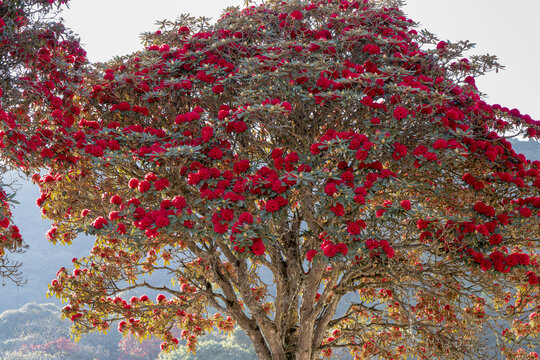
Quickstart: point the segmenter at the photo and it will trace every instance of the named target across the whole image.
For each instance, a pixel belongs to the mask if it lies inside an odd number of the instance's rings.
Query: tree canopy
[[[196,350],[197,337],[216,328],[230,332],[236,324],[246,332],[259,359],[318,359],[346,347],[357,359],[415,357],[419,359],[490,358],[501,353],[510,358],[534,358],[526,349],[538,343],[538,266],[540,164],[516,153],[507,138],[513,134],[539,140],[540,123],[514,109],[486,103],[474,79],[500,66],[493,56],[462,57],[472,44],[443,42],[426,31],[419,32],[394,1],[272,1],[256,6],[228,9],[214,26],[185,15],[146,35],[144,50],[103,64],[83,66],[85,54],[76,43],[46,42],[35,60],[36,74],[25,79],[25,102],[14,116],[3,118],[3,156],[10,166],[23,167],[42,191],[38,203],[44,216],[55,223],[46,236],[53,242],[71,243],[81,233],[95,236],[95,245],[88,256],[73,260],[72,269],[61,268],[49,291],[68,303],[62,310],[77,332],[106,331],[116,322],[120,332],[143,338],[153,335],[163,339],[162,349],[169,350],[180,343],[171,330],[178,326],[189,350]],[[154,300],[144,293],[159,293]],[[167,275],[172,281],[156,281]]]

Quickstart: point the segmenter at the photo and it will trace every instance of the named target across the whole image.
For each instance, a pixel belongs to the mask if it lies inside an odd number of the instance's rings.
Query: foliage
[[[13,121],[4,121],[4,158],[13,166],[25,167],[43,193],[37,201],[45,217],[54,222],[47,235],[52,242],[70,243],[79,233],[95,236],[95,245],[88,256],[73,260],[73,270],[61,268],[49,291],[69,303],[62,310],[77,332],[106,331],[117,321],[119,332],[140,338],[159,337],[164,350],[171,350],[185,340],[185,348],[194,352],[198,337],[216,328],[230,332],[236,324],[248,334],[258,358],[307,360],[332,355],[334,349],[348,348],[357,359],[412,357],[420,359],[485,358],[499,352],[510,358],[529,357],[517,348],[538,342],[539,324],[538,265],[540,164],[516,153],[505,136],[511,132],[536,140],[540,137],[540,123],[514,109],[485,103],[475,84],[475,77],[500,67],[492,56],[461,57],[472,45],[466,42],[451,44],[414,29],[414,23],[389,1],[271,1],[241,10],[232,8],[214,26],[199,25],[188,17],[146,36],[147,47],[139,53],[86,69],[71,58],[82,51],[76,46],[60,48],[65,57],[39,58],[38,75],[25,83],[32,109]],[[497,349],[485,345],[486,335],[496,336]],[[153,281],[155,275],[170,275],[171,283]],[[162,292],[153,300],[144,293],[150,291]],[[336,312],[348,300],[346,312]],[[124,299],[125,291],[138,294]]]

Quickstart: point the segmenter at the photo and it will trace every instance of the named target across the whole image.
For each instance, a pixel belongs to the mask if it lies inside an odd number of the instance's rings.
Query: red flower
[[[103,228],[103,226],[107,225],[108,221],[103,217],[98,217],[91,224],[94,228],[99,229]]]
[[[204,142],[207,142],[212,138],[213,134],[213,128],[209,126],[205,126],[201,131],[201,136]]]
[[[414,151],[413,150],[413,155],[418,156],[420,156],[424,154],[428,151],[427,147],[426,147],[423,145],[418,145]]]
[[[362,227],[356,222],[350,222],[348,226],[347,227],[347,232],[352,235],[356,235],[360,233],[362,229]]]
[[[532,214],[532,212],[530,208],[524,207],[519,209],[519,214],[523,217],[530,217]]]
[[[316,83],[317,86],[322,88],[325,89],[329,87],[331,83],[329,79],[325,77],[322,77],[318,79]]]
[[[436,161],[438,159],[436,155],[437,154],[435,154],[431,152],[428,152],[424,154],[424,158],[429,161]],[[476,186],[475,187],[476,189]]]
[[[126,102],[122,102],[117,105],[117,109],[121,111],[129,111],[131,108],[130,104]]]
[[[128,184],[129,188],[134,189],[138,187],[139,183],[139,181],[137,179],[133,178],[129,180]]]
[[[165,199],[161,201],[160,206],[161,209],[167,209],[174,205],[172,205],[172,201],[168,199]]]
[[[343,254],[341,255],[346,256],[348,252],[348,248],[346,244],[344,243],[339,243],[335,245],[335,248],[337,252]]]
[[[244,159],[237,162],[233,165],[233,171],[238,174],[241,173],[242,173],[248,170],[250,166],[250,164],[249,160],[245,159]]]
[[[184,208],[187,205],[186,202],[185,198],[181,196],[177,196],[172,199],[172,205],[176,208],[180,210]]]
[[[533,286],[539,283],[539,279],[534,272],[530,271],[528,273],[527,271],[528,281],[529,285]]]
[[[337,194],[336,184],[334,183],[329,183],[325,186],[324,191],[328,196],[333,196],[336,192]]]
[[[354,200],[357,204],[358,203],[362,205],[365,204],[365,197],[362,195],[357,195],[355,197],[354,195]]]
[[[214,230],[216,233],[223,234],[223,233],[227,232],[228,228],[228,224],[226,223],[215,222],[214,225]]]
[[[406,108],[399,106],[400,107],[396,107],[393,112],[393,116],[398,120],[400,120],[404,118],[408,115],[408,111]]]
[[[338,254],[338,249],[334,244],[329,241],[324,241],[321,245],[321,250],[323,250],[324,255],[329,258],[333,257]]]
[[[122,198],[120,196],[116,195],[115,195],[110,198],[110,202],[111,204],[120,205],[122,204]]]
[[[47,231],[46,234],[46,238],[49,240],[51,240],[55,238],[56,231],[59,229],[57,227],[53,227]],[[5,227],[7,227],[6,225]]]
[[[126,228],[125,224],[121,223],[119,223],[116,230],[119,234],[125,234],[126,232]]]
[[[377,249],[375,248],[379,247],[379,242],[377,240],[371,239],[367,239],[365,243],[366,244],[366,248],[370,250]]]
[[[208,156],[212,158],[213,159],[217,160],[222,158],[223,156],[223,151],[218,147],[214,147],[208,152]]]
[[[320,148],[318,148],[322,145],[320,144],[316,143],[318,144],[313,144],[310,146],[310,150],[311,154],[316,155],[320,153]]]
[[[446,48],[447,44],[446,42],[442,41],[441,41],[437,44],[436,48],[439,50],[444,50]]]
[[[223,85],[219,84],[217,84],[213,86],[212,91],[216,94],[220,94],[224,92],[224,88]]]
[[[433,148],[436,149],[443,149],[447,148],[447,141],[443,139],[437,139],[433,144]]]
[[[251,213],[247,212],[244,212],[239,216],[238,221],[245,223],[249,223],[249,224],[253,223],[253,217]]]
[[[411,210],[411,204],[409,200],[404,200],[400,202],[400,205],[406,210]]]
[[[145,180],[152,182],[156,180],[157,180],[157,175],[154,173],[152,172],[150,172],[145,175]]]
[[[341,175],[341,179],[345,181],[353,181],[354,179],[354,174],[350,171],[346,171]]]
[[[144,180],[140,182],[138,186],[138,190],[142,193],[143,193],[149,190],[151,186],[151,183],[149,181],[145,180]]]
[[[306,253],[306,257],[307,261],[311,262],[314,257],[318,254],[318,251],[313,249],[311,250],[310,250]]]
[[[374,44],[366,44],[363,48],[363,50],[361,51],[374,55],[378,54],[381,52],[380,47]]]
[[[394,146],[395,150],[392,155],[395,160],[399,160],[402,157],[408,154],[408,149],[406,146],[399,143],[394,143]]]
[[[292,110],[292,106],[289,102],[285,101],[280,105],[282,106],[285,110],[290,111]]]
[[[169,186],[170,185],[168,179],[165,178],[161,178],[154,183],[154,187],[159,191]]]
[[[292,152],[285,157],[285,161],[288,162],[294,163],[299,161],[299,158],[296,152]]]
[[[330,209],[336,216],[343,216],[344,214],[344,208],[342,204],[341,203],[337,203],[335,206],[331,206]]]
[[[481,234],[485,236],[489,236],[489,232],[487,228],[484,224],[481,224],[476,226],[476,231]]]
[[[46,148],[41,151],[40,155],[45,158],[48,157],[53,157],[54,155],[54,151],[51,149]]]
[[[271,199],[266,202],[265,209],[268,212],[275,212],[279,211],[281,207],[278,200],[276,199]]]
[[[234,131],[237,133],[242,133],[247,130],[247,125],[244,121],[238,120],[233,123],[233,125]]]
[[[292,12],[291,11],[290,15],[293,19],[300,20],[302,20],[303,16],[301,12],[298,10],[296,10]]]
[[[159,215],[155,220],[155,223],[157,227],[164,227],[168,225],[169,225],[170,222],[167,216],[163,215]]]
[[[259,238],[254,238],[253,241],[252,245],[250,248],[251,252],[255,255],[260,256],[264,254],[265,250],[265,246],[261,239]]]
[[[388,258],[393,258],[395,256],[395,252],[393,248],[389,246],[383,246],[383,252],[384,250]]]
[[[483,271],[487,271],[487,270],[491,269],[492,265],[492,262],[488,259],[483,259],[481,262],[481,268]]]
[[[228,222],[232,221],[234,218],[234,210],[226,208],[225,208],[220,211],[220,213],[221,219]]]
[[[502,236],[499,234],[494,234],[490,236],[489,241],[491,245],[496,245],[502,242]]]

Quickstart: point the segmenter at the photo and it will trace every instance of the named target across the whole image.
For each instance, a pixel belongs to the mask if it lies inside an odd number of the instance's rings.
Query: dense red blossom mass
[[[141,337],[151,334],[162,339],[164,351],[179,344],[170,327],[179,326],[190,349],[195,349],[198,336],[214,328],[230,331],[235,323],[248,334],[260,359],[316,359],[348,348],[356,359],[414,357],[423,359],[482,358],[501,351],[507,357],[535,358],[517,347],[533,342],[540,331],[537,312],[539,305],[538,253],[540,201],[540,164],[516,153],[505,136],[512,131],[537,141],[540,136],[540,123],[514,109],[485,103],[473,79],[498,66],[492,57],[461,58],[465,44],[450,44],[419,33],[399,9],[368,1],[296,1],[272,2],[240,10],[230,9],[210,28],[194,21],[180,22],[145,36],[149,45],[138,53],[97,66],[84,66],[84,51],[75,43],[50,40],[24,61],[35,73],[23,80],[30,103],[17,105],[22,111],[2,116],[2,154],[10,164],[26,169],[43,193],[37,202],[44,216],[55,223],[47,235],[51,241],[69,243],[82,233],[95,236],[95,246],[87,257],[73,260],[74,272],[61,268],[49,291],[69,303],[63,311],[79,332],[108,329],[117,319],[119,331]],[[135,302],[123,299],[119,294],[124,290],[161,292],[154,301],[142,293]],[[145,277],[156,272],[172,276],[172,283],[156,284]],[[503,340],[494,348],[482,348],[483,334]]]

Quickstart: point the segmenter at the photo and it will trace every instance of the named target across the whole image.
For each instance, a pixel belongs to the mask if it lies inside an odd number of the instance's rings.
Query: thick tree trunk
[[[254,347],[255,352],[258,360],[271,360],[273,359],[272,355],[266,345],[262,336],[258,335],[253,332],[248,332],[248,335],[250,338]]]
[[[309,326],[301,327],[306,330],[301,332],[299,342],[297,345],[296,356],[295,360],[311,360],[312,354],[312,344],[311,340],[313,332],[313,325]]]
[[[313,323],[305,328],[309,328],[307,332],[303,332],[304,334],[303,340],[300,344],[297,337],[295,344],[282,344],[282,334],[276,332],[268,335],[263,336],[263,331],[260,327],[254,328],[250,327],[244,329],[252,341],[255,351],[258,360],[312,360],[313,352],[310,334],[313,334]],[[285,349],[293,349],[290,351],[285,351]]]

